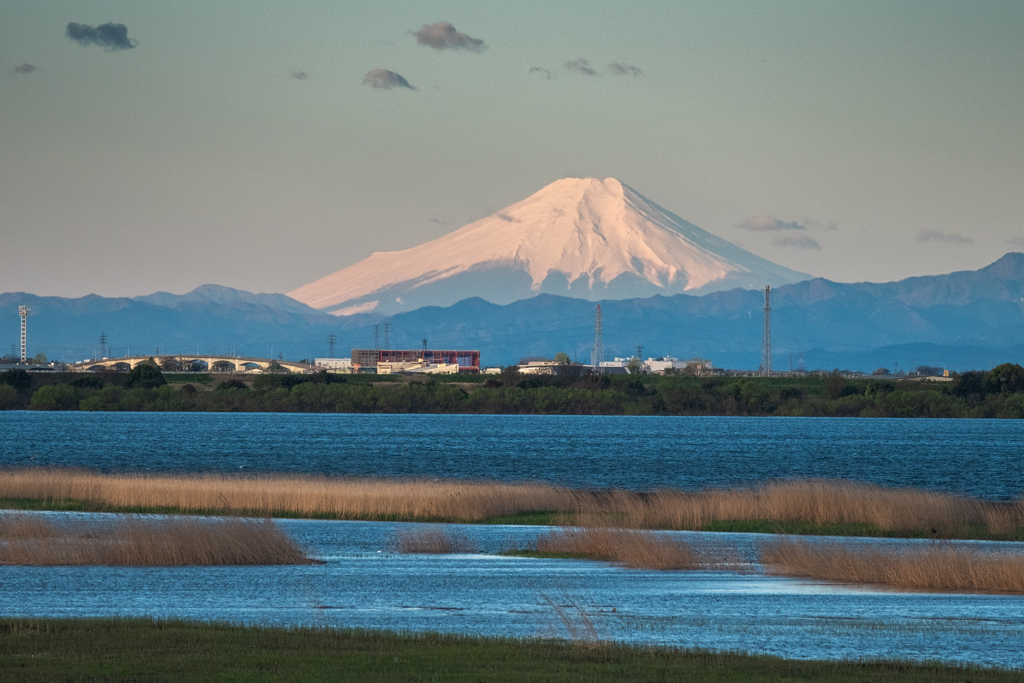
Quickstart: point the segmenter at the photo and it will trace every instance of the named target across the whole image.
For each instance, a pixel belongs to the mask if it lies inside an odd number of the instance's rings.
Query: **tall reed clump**
[[[26,515],[4,515],[0,527],[0,564],[44,566],[67,565],[129,565],[152,566],[205,565],[269,565],[313,563],[292,540],[270,520],[223,519],[215,520],[121,516],[103,520],[75,521],[49,521]]]
[[[784,522],[805,522],[817,525],[838,524],[866,524],[883,531],[935,529],[941,535],[957,534],[975,524],[995,534],[1008,532],[1024,525],[1024,503],[995,503],[944,493],[905,488],[892,488],[854,482],[819,480],[798,480],[766,483],[749,489],[711,490],[696,492],[661,490],[645,494],[625,491],[599,492],[588,498],[581,498],[577,521],[582,524],[606,524],[640,528],[700,529],[716,522],[728,520],[760,520]]]
[[[552,531],[537,537],[536,548],[540,554],[575,556],[591,559],[615,562],[631,568],[666,570],[677,569],[695,569],[704,567],[708,564],[700,555],[694,547],[682,540],[672,538],[667,535],[631,529],[609,528],[574,528],[568,527]]]
[[[229,513],[255,516],[282,515],[352,519],[385,519],[451,521],[475,521],[539,511],[561,513],[564,524],[657,529],[702,530],[717,522],[738,520],[865,525],[864,533],[915,531],[949,537],[980,535],[1011,537],[1024,533],[1024,502],[997,503],[944,493],[841,481],[806,480],[771,482],[750,488],[691,492],[665,489],[651,492],[572,490],[546,484],[388,479],[346,479],[293,475],[244,476],[211,474],[181,475],[101,474],[69,469],[25,468],[0,470],[0,498],[80,501],[121,510],[161,510]]]
[[[399,552],[405,554],[442,554],[473,553],[477,551],[477,545],[465,535],[445,528],[439,525],[426,525],[415,529],[403,529],[398,532],[395,543]]]
[[[325,516],[353,519],[413,519],[476,520],[528,511],[572,510],[577,506],[578,493],[566,489],[542,484],[512,484],[478,482],[368,479],[331,479],[324,477],[294,475],[234,476],[213,474],[187,475],[101,474],[71,469],[27,468],[0,471],[0,498],[19,498],[82,501],[122,508],[165,508],[184,511],[231,511],[261,516],[271,514],[291,514],[310,517]]]
[[[783,539],[762,544],[761,561],[771,573],[789,576],[814,578],[846,582],[880,584],[911,589],[920,589],[1019,593],[1024,592],[1024,555],[1004,552],[993,552],[970,546],[946,544],[902,544],[897,547],[867,547],[861,543],[854,547],[837,543]]]

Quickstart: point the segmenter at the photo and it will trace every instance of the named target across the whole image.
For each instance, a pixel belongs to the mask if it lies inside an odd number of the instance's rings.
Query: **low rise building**
[[[450,363],[429,363],[417,361],[396,361],[394,362],[381,362],[377,364],[377,374],[455,374],[459,373],[460,369],[458,364]]]
[[[435,366],[448,365],[456,365],[456,372],[469,373],[480,373],[480,352],[476,350],[424,349],[397,350],[393,349],[353,349],[351,357],[353,372],[379,372],[381,364],[390,363],[423,364]]]
[[[338,373],[349,374],[353,372],[353,366],[351,358],[315,358],[314,363],[316,370],[321,370],[332,373]]]

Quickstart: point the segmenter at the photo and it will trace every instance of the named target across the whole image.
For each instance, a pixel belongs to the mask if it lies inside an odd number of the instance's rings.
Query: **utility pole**
[[[336,334],[329,334],[327,338],[329,347],[329,358],[334,358],[334,349],[336,341]]]
[[[21,320],[20,337],[20,364],[27,364],[27,318],[30,312],[30,307],[26,305],[19,306],[19,315]]]
[[[770,295],[771,289],[770,285],[766,285],[764,289],[764,322],[762,352],[761,375],[767,377],[772,376],[772,360],[771,339],[770,316],[771,309],[770,300]]]
[[[599,369],[604,358],[603,345],[602,322],[602,313],[600,304],[596,306],[595,321],[595,337],[594,346],[592,354],[592,365],[596,371]]]

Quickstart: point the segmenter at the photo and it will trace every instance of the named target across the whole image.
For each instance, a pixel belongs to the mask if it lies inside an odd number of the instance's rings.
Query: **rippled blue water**
[[[630,570],[600,562],[505,557],[489,554],[511,545],[526,545],[546,530],[537,527],[455,526],[453,530],[473,539],[481,553],[443,556],[395,554],[396,535],[417,525],[392,523],[280,520],[281,526],[325,563],[318,565],[255,567],[0,567],[0,614],[15,616],[147,616],[287,625],[312,625],[531,637],[570,637],[555,607],[583,634],[589,620],[597,637],[626,642],[768,653],[784,657],[826,659],[888,658],[969,662],[1007,667],[1024,667],[1024,596],[894,592],[874,588],[766,576],[758,572]],[[715,537],[743,549],[766,537],[749,533],[724,535],[665,532],[686,537]],[[64,518],[86,519],[89,515],[63,514]],[[1020,550],[1020,544],[1001,544],[1002,548]]]
[[[844,478],[900,486],[915,486],[1004,500],[1024,497],[1024,421],[915,419],[415,415],[16,412],[0,412],[0,466],[49,465],[85,467],[104,471],[279,472],[358,476],[416,476],[471,479],[538,480],[579,487],[619,487],[631,489],[670,487],[689,489],[743,485],[773,478]]]

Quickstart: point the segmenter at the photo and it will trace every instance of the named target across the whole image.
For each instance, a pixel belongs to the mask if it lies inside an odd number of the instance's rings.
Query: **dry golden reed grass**
[[[311,563],[297,545],[270,520],[153,518],[120,516],[102,520],[78,521],[51,521],[28,515],[4,515],[0,527],[0,565],[54,566],[59,565],[147,565],[167,566],[190,565],[266,565]]]
[[[961,545],[957,547],[945,543],[905,545],[898,547],[851,547],[832,542],[815,542],[787,539],[764,543],[761,549],[761,559],[770,572],[782,575],[858,583],[883,584],[902,588],[1010,593],[1024,593],[1024,555],[988,551]]]
[[[15,541],[27,539],[36,539],[53,538],[60,535],[60,531],[56,525],[48,522],[42,517],[36,515],[14,514],[0,514],[0,541]]]
[[[993,533],[1004,533],[1024,525],[1024,502],[996,503],[954,495],[913,489],[889,488],[852,482],[811,480],[772,482],[745,489],[692,491],[662,490],[651,492],[573,490],[542,484],[512,484],[485,482],[367,479],[336,479],[308,476],[271,475],[259,476],[102,474],[70,469],[27,468],[0,470],[0,498],[78,500],[123,508],[166,508],[184,511],[224,511],[262,516],[271,514],[358,519],[423,519],[472,521],[533,511],[565,512],[565,522],[574,525],[661,529],[700,529],[722,520],[752,520],[870,524],[882,530],[935,529],[943,536],[969,525],[982,525]]]
[[[27,469],[0,470],[0,498],[18,498],[85,501],[124,508],[169,508],[177,510],[221,510],[255,514],[288,513],[304,516],[335,516],[339,518],[422,518],[478,520],[493,516],[512,515],[524,510],[574,509],[577,494],[548,485],[409,480],[363,479],[333,479],[311,476],[269,475],[265,476],[101,474],[71,469]]]
[[[838,523],[870,524],[881,530],[936,529],[941,535],[972,525],[983,525],[994,533],[1004,533],[1024,524],[1024,502],[994,503],[950,494],[907,488],[891,488],[853,482],[820,480],[798,480],[766,483],[749,489],[690,491],[661,490],[646,494],[621,491],[598,492],[581,501],[576,522],[585,525],[606,524],[645,528],[700,529],[711,523],[726,520],[757,520],[807,522],[819,525]]]
[[[662,570],[703,568],[708,564],[692,546],[684,541],[659,534],[645,531],[604,527],[600,528],[561,528],[539,536],[536,542],[537,550],[542,553],[576,555],[619,563],[627,567]]]
[[[397,534],[396,543],[399,553],[440,554],[474,553],[478,550],[476,544],[466,536],[438,525],[428,525],[415,529],[403,529]]]

